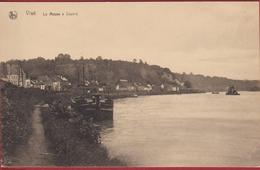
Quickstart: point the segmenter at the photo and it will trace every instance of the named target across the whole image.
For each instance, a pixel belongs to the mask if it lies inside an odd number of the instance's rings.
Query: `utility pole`
[[[17,69],[18,79],[17,86],[20,86],[20,71],[19,64]]]
[[[77,69],[78,77],[78,87],[81,83],[80,82],[80,73],[79,69]]]
[[[24,87],[24,74],[22,69],[20,65],[21,74],[22,80],[22,87]]]

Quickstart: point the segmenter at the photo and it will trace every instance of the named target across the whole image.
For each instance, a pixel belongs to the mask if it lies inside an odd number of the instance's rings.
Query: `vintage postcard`
[[[260,70],[259,47],[259,2],[81,2],[49,2],[39,3],[27,2],[19,3],[1,2],[0,7],[0,69],[1,156],[1,165],[7,167],[19,166],[74,167],[89,167],[93,166],[112,167],[239,167],[260,167]]]

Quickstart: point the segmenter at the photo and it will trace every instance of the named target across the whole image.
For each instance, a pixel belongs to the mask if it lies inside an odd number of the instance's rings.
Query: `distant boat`
[[[138,97],[138,95],[136,94],[132,94],[131,97]]]
[[[217,91],[212,91],[212,94],[219,94],[219,92]]]
[[[231,86],[228,88],[228,92],[227,90],[226,95],[240,95],[237,91],[234,86]]]

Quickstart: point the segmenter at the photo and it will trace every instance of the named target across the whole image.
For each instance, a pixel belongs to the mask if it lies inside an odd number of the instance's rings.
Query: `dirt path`
[[[13,159],[13,161],[11,165],[20,166],[36,166],[53,165],[52,160],[54,155],[48,151],[48,143],[46,140],[40,114],[41,114],[40,107],[39,105],[35,105],[35,108],[32,115],[32,127],[33,129],[32,134],[26,145],[22,145],[17,148],[15,155],[12,159]]]

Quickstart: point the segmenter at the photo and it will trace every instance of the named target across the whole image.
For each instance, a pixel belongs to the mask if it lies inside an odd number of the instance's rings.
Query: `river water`
[[[241,92],[241,96],[227,96],[223,93],[215,95],[213,94],[192,94],[178,95],[156,96],[147,96],[135,98],[121,99],[116,100],[114,106],[114,119],[113,123],[108,124],[102,133],[102,139],[103,143],[108,149],[111,157],[116,157],[126,162],[131,166],[260,166],[260,160],[260,92]]]

